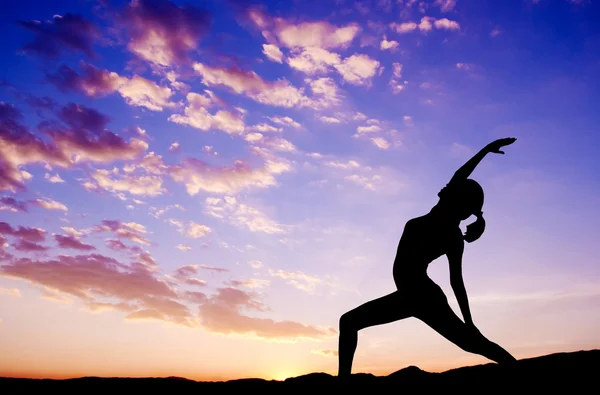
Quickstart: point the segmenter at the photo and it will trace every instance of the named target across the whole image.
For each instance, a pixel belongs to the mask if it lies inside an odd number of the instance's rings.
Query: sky
[[[437,203],[437,193],[464,162],[495,138],[516,137],[503,155],[489,154],[472,175],[485,190],[486,233],[464,249],[463,274],[474,322],[483,334],[519,358],[600,347],[600,264],[595,250],[600,232],[598,135],[600,88],[600,5],[590,0],[469,0],[193,1],[20,1],[3,3],[0,18],[0,192],[0,376],[61,378],[85,376],[178,376],[198,380],[224,380],[248,377],[279,379],[314,372],[337,374],[338,319],[344,312],[395,290],[391,267],[405,222],[426,213]],[[353,371],[384,375],[411,365],[433,372],[490,361],[463,351],[414,318],[361,330]],[[461,316],[449,283],[447,259],[443,257],[430,264],[428,275],[443,288],[454,311]]]

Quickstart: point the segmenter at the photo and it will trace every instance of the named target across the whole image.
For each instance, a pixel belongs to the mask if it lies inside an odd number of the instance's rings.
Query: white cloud
[[[283,61],[284,56],[280,49],[275,45],[271,44],[263,44],[263,54],[270,60],[275,62],[282,63]]]
[[[223,199],[219,198],[206,198],[205,203],[206,211],[213,216],[224,220],[236,226],[248,229],[252,232],[261,232],[269,234],[276,234],[285,233],[286,231],[284,226],[269,218],[261,211],[253,207],[238,202],[236,198],[231,196],[225,196]]]
[[[169,121],[180,124],[186,124],[195,128],[205,131],[212,129],[218,129],[230,134],[240,134],[244,131],[245,127],[243,119],[243,115],[223,110],[220,110],[213,114],[208,113],[206,107],[211,105],[211,97],[192,92],[187,94],[186,98],[188,103],[184,110],[184,114],[174,114],[169,117]]]
[[[376,145],[379,148],[383,150],[385,150],[389,149],[390,145],[390,143],[385,139],[381,137],[373,137],[375,138],[371,138],[371,140],[375,146]]]
[[[54,175],[48,174],[50,173],[45,173],[44,178],[50,182],[53,183],[63,183],[65,182],[60,176],[58,173]]]
[[[399,47],[399,43],[397,41],[391,40],[388,41],[385,37],[380,43],[380,49],[383,50],[389,50],[393,51],[397,49]]]
[[[357,133],[361,134],[362,133],[373,133],[382,131],[381,127],[377,125],[372,125],[368,126],[360,126],[356,128]]]
[[[324,116],[320,116],[319,118],[322,122],[330,124],[338,124],[342,122],[338,119],[334,117]]]
[[[301,128],[301,125],[297,122],[295,121],[291,118],[287,116],[275,116],[271,117],[268,117],[272,122],[286,126],[290,126],[296,128]]]
[[[363,54],[355,54],[345,59],[342,63],[335,66],[335,67],[345,80],[350,83],[356,85],[368,85],[377,72],[380,68],[380,62],[371,58],[367,55]]]

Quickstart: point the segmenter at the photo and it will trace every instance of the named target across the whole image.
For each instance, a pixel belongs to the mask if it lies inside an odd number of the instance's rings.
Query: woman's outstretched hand
[[[486,147],[487,152],[500,154],[504,154],[505,153],[499,149],[503,147],[511,144],[515,142],[517,138],[503,138],[492,142],[493,143],[489,143]]]

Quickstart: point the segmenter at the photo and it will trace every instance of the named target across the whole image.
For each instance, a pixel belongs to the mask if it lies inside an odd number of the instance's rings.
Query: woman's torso
[[[406,224],[399,242],[393,269],[394,280],[397,286],[409,286],[420,280],[430,280],[427,276],[427,268],[430,263],[447,252],[449,244],[461,229],[456,225],[446,224],[431,214],[426,215],[409,220]]]

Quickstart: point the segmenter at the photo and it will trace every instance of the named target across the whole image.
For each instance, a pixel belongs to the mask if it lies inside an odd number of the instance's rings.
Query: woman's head
[[[464,221],[472,215],[477,217],[476,221],[468,225],[464,238],[466,242],[472,242],[478,239],[482,234],[485,229],[485,221],[482,215],[482,209],[484,201],[484,193],[482,188],[479,183],[471,179],[466,179],[456,182],[447,192],[446,197],[448,200],[450,210],[459,220]]]

